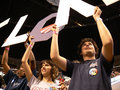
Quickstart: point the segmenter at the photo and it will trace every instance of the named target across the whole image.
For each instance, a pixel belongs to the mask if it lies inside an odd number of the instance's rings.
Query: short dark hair
[[[52,81],[54,81],[57,77],[59,73],[58,67],[51,61],[53,60],[46,59],[44,61],[43,59],[40,63],[39,73],[39,77],[38,77],[41,81],[43,79],[43,75],[41,73],[42,64],[46,62],[46,63],[50,64],[51,68],[52,66],[51,73]]]
[[[78,47],[78,52],[77,50],[78,56],[79,56],[81,61],[83,61],[83,58],[81,54],[80,55],[82,46],[85,42],[90,42],[94,45],[96,53],[95,56],[97,58],[99,50],[99,49],[95,41],[91,38],[83,38],[79,44]]]

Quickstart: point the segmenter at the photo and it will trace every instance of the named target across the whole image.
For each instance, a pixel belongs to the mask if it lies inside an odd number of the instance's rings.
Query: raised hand
[[[97,21],[98,18],[100,18],[102,12],[100,8],[98,7],[96,7],[93,15],[94,20]]]

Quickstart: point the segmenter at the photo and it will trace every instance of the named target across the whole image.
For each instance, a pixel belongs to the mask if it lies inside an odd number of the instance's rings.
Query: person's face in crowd
[[[21,77],[25,76],[25,71],[23,67],[24,66],[20,66],[19,70],[17,71],[17,75]]]
[[[88,55],[86,56],[91,55],[95,55],[96,51],[95,53],[95,48],[93,44],[94,43],[87,41],[89,42],[85,42],[82,46],[81,50],[82,52],[81,53],[83,56]]]
[[[41,74],[42,72],[43,77],[46,76],[50,75],[51,77],[51,70],[52,68],[50,64],[46,62],[45,61],[42,65],[41,70]]]

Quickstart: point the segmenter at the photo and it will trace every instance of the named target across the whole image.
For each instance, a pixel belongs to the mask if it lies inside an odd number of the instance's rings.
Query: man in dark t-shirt
[[[5,90],[27,90],[27,80],[25,76],[22,76],[21,78],[16,75],[12,70],[10,70],[6,73],[8,74],[4,74],[6,75],[3,77],[6,84],[6,86]]]
[[[95,60],[80,61],[82,62],[80,63],[73,63],[68,60],[67,61],[67,68],[66,72],[64,72],[65,75],[71,77],[71,82],[69,86],[69,90],[91,90],[89,89],[94,90],[111,90],[110,75],[112,71],[113,63],[113,62],[108,63],[102,54],[101,54],[99,58]]]
[[[3,77],[5,82],[7,86],[6,86],[5,90],[29,90],[29,86],[28,88],[27,83],[28,82],[26,77],[24,76],[20,77],[11,70],[10,69],[7,73],[7,75],[6,73],[4,77]],[[36,68],[33,72],[33,73],[36,77]]]
[[[5,48],[3,55],[1,64],[2,64],[5,74],[5,76],[3,78],[6,84],[6,86],[5,90],[29,90],[29,87],[27,85],[27,80],[25,76],[25,72],[23,66],[22,68],[22,64],[20,67],[16,73],[15,73],[11,70],[9,65],[8,64],[8,58],[9,48],[11,47],[8,46],[6,47]],[[29,64],[31,68],[31,70],[32,70],[34,75],[36,76],[36,63],[34,55],[32,51],[29,53],[31,54],[29,58]],[[28,45],[29,44],[25,44],[26,49]]]
[[[98,53],[98,50],[97,45],[93,39],[89,38],[85,38],[80,42],[78,50],[78,54],[79,54],[81,58],[79,59],[81,60],[80,63],[73,63],[68,60],[65,58],[61,56],[60,56],[59,52],[58,43],[58,36],[59,28],[55,26],[52,27],[53,34],[52,38],[50,56],[51,58],[56,65],[64,71],[64,74],[70,77],[71,77],[71,81],[69,86],[69,90],[111,90],[111,85],[110,76],[112,69],[114,60],[113,59],[113,40],[111,35],[109,31],[105,25],[100,17],[102,12],[99,7],[96,7],[94,13],[93,17],[97,25],[99,33],[102,43],[102,47],[100,56],[97,60],[96,57]]]

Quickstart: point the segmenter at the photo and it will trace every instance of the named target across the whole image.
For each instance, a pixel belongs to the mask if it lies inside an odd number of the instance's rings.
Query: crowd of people
[[[13,72],[8,64],[9,58],[8,58],[10,47],[10,46],[5,47],[1,62],[1,64],[4,70],[5,75],[3,77],[4,81],[6,85],[5,90],[91,90],[111,90],[111,80],[110,82],[112,70],[114,62],[114,57],[113,59],[114,53],[113,49],[114,43],[112,37],[109,31],[105,25],[100,17],[102,12],[99,7],[96,7],[95,10],[93,17],[97,25],[98,30],[102,43],[102,47],[100,55],[101,56],[97,58],[98,52],[98,48],[96,42],[91,38],[83,38],[78,46],[78,53],[81,58],[81,62],[76,60],[72,62],[66,58],[61,56],[59,52],[58,38],[59,34],[59,28],[55,24],[51,29],[53,33],[52,37],[50,53],[50,58],[52,59],[46,59],[42,60],[39,66],[39,73],[37,76],[36,69],[36,60],[34,55],[32,51],[32,47],[33,48],[35,43],[31,41],[33,40],[31,39],[35,38],[29,35],[27,40],[25,43],[26,50],[22,58],[21,59],[21,65],[19,69],[15,72]],[[64,75],[70,77],[70,80],[69,80],[66,85],[65,78],[61,76],[63,75]],[[62,74],[62,75],[60,75],[60,70]]]

